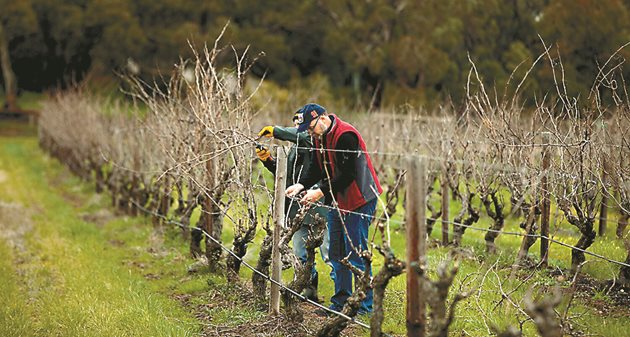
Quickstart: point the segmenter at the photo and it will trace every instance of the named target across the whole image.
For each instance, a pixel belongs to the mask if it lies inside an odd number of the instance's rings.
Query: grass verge
[[[4,205],[19,205],[24,210],[21,220],[32,222],[31,231],[0,239],[0,302],[1,306],[0,335],[9,336],[49,335],[70,336],[190,336],[198,334],[201,329],[199,321],[177,301],[171,298],[174,289],[164,288],[144,272],[143,259],[150,261],[146,264],[182,275],[182,265],[169,264],[170,258],[180,259],[178,253],[164,248],[157,251],[152,248],[151,226],[142,225],[142,219],[119,217],[109,214],[104,200],[75,178],[56,162],[42,155],[33,137],[0,137],[0,168],[3,178],[0,184],[0,199]],[[15,219],[6,219],[0,222],[4,230],[15,228]]]

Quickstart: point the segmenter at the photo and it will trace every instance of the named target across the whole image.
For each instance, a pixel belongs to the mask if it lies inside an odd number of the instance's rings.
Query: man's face
[[[323,129],[320,122],[321,115],[319,115],[316,119],[312,120],[307,130],[308,134],[312,136],[321,136],[322,133],[323,135]]]

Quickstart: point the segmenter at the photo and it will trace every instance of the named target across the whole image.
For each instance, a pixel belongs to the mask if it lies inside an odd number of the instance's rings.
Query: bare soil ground
[[[219,324],[213,323],[213,316],[209,313],[216,308],[228,309],[233,308],[237,310],[241,307],[250,307],[254,306],[264,314],[267,310],[266,304],[256,303],[253,299],[252,291],[247,285],[235,284],[224,287],[211,288],[210,292],[197,296],[195,303],[191,301],[192,295],[188,294],[173,296],[185,306],[193,311],[198,319],[204,323],[203,336],[225,336],[229,337],[246,336],[266,337],[271,336],[303,337],[313,336],[322,325],[326,319],[318,316],[312,312],[317,308],[307,303],[301,303],[300,307],[304,314],[304,321],[300,324],[296,324],[283,315],[277,316],[268,316],[264,319],[253,322],[249,321],[241,324]],[[343,331],[342,336],[356,336],[360,334],[362,328],[356,325],[351,324]],[[205,304],[198,304],[199,300]]]
[[[597,309],[600,314],[608,314],[613,313],[619,317],[626,317],[630,319],[630,289],[622,287],[617,283],[610,281],[602,282],[585,276],[579,279],[576,284],[576,288],[577,292],[576,297],[584,299],[589,305]],[[603,298],[594,298],[598,291],[604,294]]]
[[[622,317],[626,317],[630,318],[630,289],[612,280],[605,281],[597,280],[585,274],[580,274],[575,281],[575,297],[584,300],[588,305],[593,307],[601,314],[606,314],[615,313],[615,316]],[[552,276],[563,277],[570,274],[555,269],[551,274]],[[568,287],[567,292],[572,290]]]

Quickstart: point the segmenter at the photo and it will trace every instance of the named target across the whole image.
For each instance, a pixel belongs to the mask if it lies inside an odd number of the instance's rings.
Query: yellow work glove
[[[270,152],[269,152],[268,148],[267,148],[263,146],[257,146],[256,149],[256,154],[261,161],[267,161],[271,156]]]
[[[258,137],[260,137],[264,136],[269,138],[273,138],[273,134],[274,128],[273,126],[266,126],[262,128],[258,134]]]

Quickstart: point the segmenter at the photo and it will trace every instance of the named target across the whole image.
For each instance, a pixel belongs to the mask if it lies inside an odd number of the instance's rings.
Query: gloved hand
[[[259,146],[256,146],[256,154],[261,161],[266,161],[270,159],[271,158],[271,154],[268,149],[268,148],[261,145],[257,145]]]
[[[260,137],[264,136],[269,138],[273,138],[273,136],[274,126],[266,126],[262,128],[258,134],[258,137]]]

